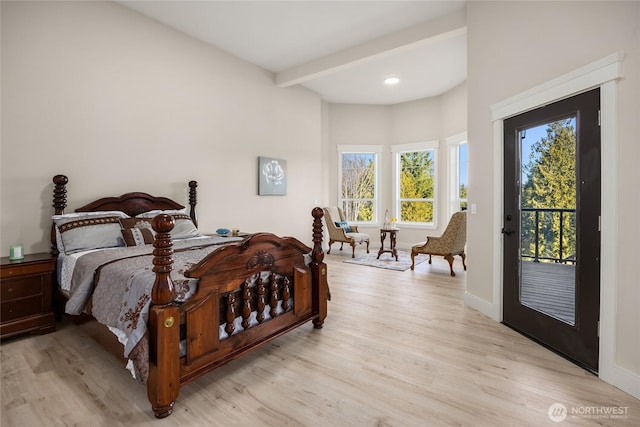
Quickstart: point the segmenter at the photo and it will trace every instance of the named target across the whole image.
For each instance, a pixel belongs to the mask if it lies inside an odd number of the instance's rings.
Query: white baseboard
[[[464,303],[470,307],[477,310],[493,319],[498,322],[501,322],[500,308],[499,304],[494,304],[465,291],[464,298]]]
[[[616,387],[638,399],[640,399],[640,376],[625,369],[614,365],[610,369],[602,370],[600,372],[600,378],[604,381]]]

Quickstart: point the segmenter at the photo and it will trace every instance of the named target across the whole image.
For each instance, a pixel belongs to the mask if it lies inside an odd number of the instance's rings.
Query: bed
[[[312,248],[291,237],[279,237],[270,233],[257,233],[244,236],[201,235],[197,229],[197,181],[189,182],[189,209],[168,198],[135,192],[116,197],[104,197],[66,214],[68,178],[64,175],[55,175],[53,197],[52,253],[57,256],[59,290],[67,314],[90,314],[117,336],[134,374],[140,382],[146,383],[149,401],[156,418],[164,418],[171,414],[181,386],[289,331],[309,322],[317,329],[322,328],[327,312],[329,294],[322,242],[322,208],[312,209]]]

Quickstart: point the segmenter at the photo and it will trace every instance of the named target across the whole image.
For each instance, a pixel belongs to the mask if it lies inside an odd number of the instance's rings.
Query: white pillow
[[[187,215],[181,214],[183,215],[173,215],[175,225],[170,234],[172,239],[182,239],[194,237],[198,237],[202,236],[202,235],[195,226],[191,218]]]
[[[152,218],[159,214],[166,214],[174,217],[175,225],[170,234],[172,239],[182,239],[194,237],[201,237],[202,235],[198,230],[189,215],[186,214],[186,208],[179,210],[153,210],[136,215],[136,218]]]
[[[84,250],[124,246],[124,241],[121,231],[120,218],[129,218],[124,212],[116,211],[105,211],[101,212],[85,212],[56,215],[52,216],[56,229],[56,238],[59,251],[68,254]]]
[[[85,250],[124,246],[124,242],[119,221],[119,217],[111,216],[113,217],[91,217],[66,220],[67,221],[58,220],[56,224],[60,233],[61,238],[65,253],[70,254],[76,252]]]

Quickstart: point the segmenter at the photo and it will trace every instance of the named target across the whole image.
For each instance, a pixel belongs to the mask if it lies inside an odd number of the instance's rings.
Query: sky
[[[531,149],[534,143],[540,140],[541,138],[546,137],[546,132],[547,124],[546,124],[526,129],[525,136],[521,140],[521,159],[522,167],[521,171],[522,175],[521,186],[526,182],[526,172],[524,166],[529,163],[530,157]]]
[[[468,189],[468,144],[461,144],[459,147],[459,161],[460,185],[465,185]]]

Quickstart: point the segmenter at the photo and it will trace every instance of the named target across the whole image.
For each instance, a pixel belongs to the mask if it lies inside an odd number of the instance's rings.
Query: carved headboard
[[[142,192],[131,192],[115,197],[104,197],[76,209],[75,212],[116,211],[121,211],[132,217],[144,212],[152,210],[164,210],[183,209],[184,206],[166,197],[158,197]],[[68,182],[68,177],[64,175],[57,175],[53,177],[54,188],[53,195],[53,205],[56,215],[64,214],[64,211],[67,206],[66,190],[66,186]],[[189,203],[190,207],[189,214],[196,227],[198,226],[196,213],[197,195],[197,181],[189,181]],[[57,256],[58,252],[56,242],[55,228],[52,225],[51,240],[52,244],[51,253]]]

